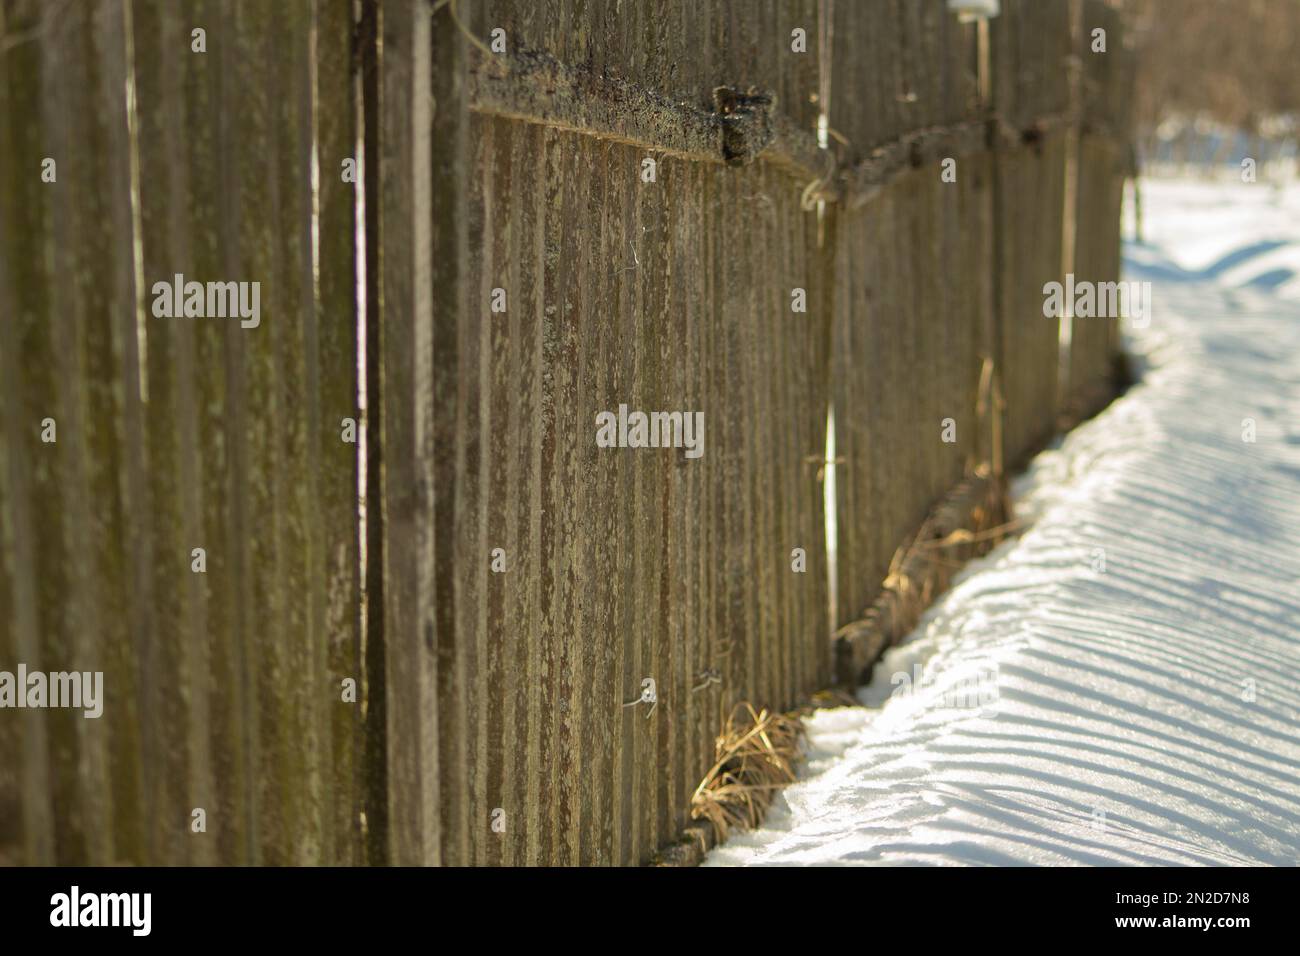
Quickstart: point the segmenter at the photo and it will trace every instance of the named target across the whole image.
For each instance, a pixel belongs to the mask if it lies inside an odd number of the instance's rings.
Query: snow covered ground
[[[732,836],[705,864],[1300,864],[1300,282],[1300,188],[1281,194],[1265,186],[1150,182],[1144,190],[1146,243],[1126,248],[1127,278],[1153,282],[1153,317],[1147,329],[1127,331],[1143,379],[1127,395],[1043,454],[1017,486],[1018,508],[1034,522],[1023,535],[970,566],[925,617],[910,639],[889,653],[859,697],[864,707],[821,711],[810,720],[810,758],[801,781],[785,791],[760,831]]]

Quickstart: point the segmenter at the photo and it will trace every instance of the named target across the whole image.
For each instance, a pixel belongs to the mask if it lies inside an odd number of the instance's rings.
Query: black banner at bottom
[[[497,947],[515,935],[536,945],[550,941],[633,948],[700,945],[708,939],[728,945],[775,945],[772,930],[808,932],[810,946],[842,934],[868,945],[875,933],[923,939],[927,947],[942,941],[991,944],[1126,938],[1146,945],[1202,939],[1220,946],[1249,941],[1256,932],[1291,935],[1294,869],[924,869],[920,868],[539,870],[190,868],[162,869],[17,868],[0,870],[0,917],[6,942],[74,936],[79,944],[100,942],[235,943],[282,937],[301,943],[374,945],[383,941],[425,937],[434,946],[452,937],[427,938],[430,928],[461,927],[474,940]]]

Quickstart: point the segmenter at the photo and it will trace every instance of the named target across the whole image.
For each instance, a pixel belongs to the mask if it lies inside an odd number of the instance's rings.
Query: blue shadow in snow
[[[1288,244],[1285,240],[1264,240],[1231,252],[1197,274],[1197,278],[1213,279],[1217,277],[1227,270],[1258,256],[1272,251]]]
[[[1255,277],[1245,284],[1247,287],[1265,290],[1274,290],[1290,279],[1295,275],[1293,270],[1283,268],[1268,271]]]
[[[1230,269],[1289,244],[1283,240],[1264,240],[1233,251],[1201,270],[1186,270],[1168,261],[1154,262],[1139,262],[1126,255],[1124,259],[1125,271],[1141,279],[1186,282],[1216,279]],[[1274,269],[1255,277],[1243,285],[1248,287],[1265,290],[1273,290],[1294,276],[1294,271],[1287,269]],[[1126,243],[1135,248],[1148,248],[1147,243]]]

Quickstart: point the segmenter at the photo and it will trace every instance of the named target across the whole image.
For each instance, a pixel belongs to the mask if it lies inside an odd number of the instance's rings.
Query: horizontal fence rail
[[[1133,67],[1118,12],[1096,0],[1005,0],[993,20],[962,22],[939,0],[666,3],[89,0],[68,6],[0,1],[0,671],[103,673],[102,717],[68,709],[0,708],[0,861],[28,863],[637,864],[679,839],[738,705],[783,712],[863,676],[916,610],[900,582],[947,575],[908,543],[997,519],[1003,477],[1071,418],[1098,409],[1115,391],[1117,320],[1044,315],[1046,283],[1119,280],[1119,205],[1131,165],[1128,105]]]

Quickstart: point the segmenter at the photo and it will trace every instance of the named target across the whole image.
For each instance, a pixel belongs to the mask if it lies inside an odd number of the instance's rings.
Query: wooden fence
[[[340,681],[359,677],[357,446],[341,442],[341,419],[357,416],[354,188],[339,177],[341,157],[355,153],[350,3],[175,3],[170,0],[54,4],[6,1],[0,88],[0,242],[0,387],[3,391],[3,546],[0,550],[0,669],[103,671],[105,700],[99,720],[65,710],[0,712],[0,840],[30,862],[350,863],[362,860],[359,706],[341,702]],[[238,319],[154,317],[152,284],[178,275],[197,281],[261,281],[261,325],[246,329]],[[44,158],[54,159],[54,182],[42,181]],[[319,189],[313,187],[313,156],[320,159]]]
[[[1101,402],[1118,345],[1113,322],[1075,323],[1064,355],[1057,321],[1043,317],[1043,284],[1071,271],[1098,282],[1118,278],[1118,201],[1127,172],[1129,59],[1115,12],[1093,0],[1005,0],[995,20],[961,24],[942,1],[720,0],[699,3],[166,0],[0,1],[0,671],[103,671],[103,717],[67,710],[0,709],[0,859],[12,862],[610,864],[643,862],[680,834],[722,724],[737,702],[787,709],[832,683],[833,634],[877,597],[893,555],[951,487],[995,458],[1020,462],[1050,435],[1077,394]],[[620,411],[703,413],[702,450],[599,446],[598,414]],[[260,319],[160,316],[156,282],[259,282]],[[822,483],[829,467],[837,479],[830,549]],[[1108,53],[1089,51],[1094,26],[1108,30]],[[832,408],[838,465],[824,460]]]

